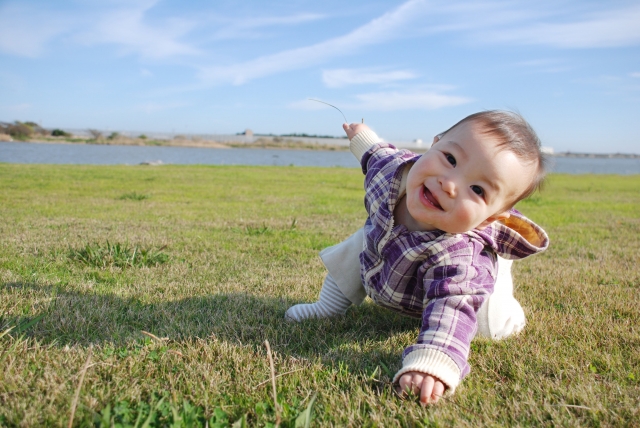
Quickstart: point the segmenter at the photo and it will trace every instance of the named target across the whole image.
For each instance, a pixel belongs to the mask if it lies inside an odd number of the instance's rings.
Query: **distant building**
[[[254,136],[254,132],[250,129],[246,129],[243,134],[244,135],[247,137],[252,137]]]
[[[542,146],[541,148],[541,152],[545,154],[552,155],[554,154],[554,149],[551,147],[546,146]]]
[[[415,143],[417,147],[421,147],[423,143],[422,139],[415,139],[414,142]]]

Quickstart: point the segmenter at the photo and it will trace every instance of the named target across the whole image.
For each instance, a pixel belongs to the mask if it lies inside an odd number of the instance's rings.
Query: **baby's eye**
[[[473,192],[480,196],[482,196],[484,195],[484,191],[482,187],[476,185],[472,185],[471,188]]]
[[[455,167],[457,163],[457,162],[454,156],[450,154],[446,153],[445,156],[447,160],[451,165]]]

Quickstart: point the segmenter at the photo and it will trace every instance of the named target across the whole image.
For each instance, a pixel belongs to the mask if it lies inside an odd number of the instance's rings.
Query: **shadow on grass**
[[[283,354],[310,359],[320,358],[324,362],[344,362],[352,370],[370,370],[382,361],[388,366],[397,366],[403,347],[408,345],[406,337],[397,339],[398,334],[406,335],[410,343],[416,337],[420,320],[404,317],[369,303],[350,309],[345,317],[295,323],[284,321],[284,311],[295,302],[288,299],[246,294],[217,294],[156,303],[147,303],[135,298],[125,298],[113,294],[83,293],[30,283],[4,283],[2,287],[13,292],[35,294],[48,303],[38,314],[28,317],[0,317],[0,328],[28,326],[23,333],[45,345],[61,346],[77,344],[83,346],[89,345],[132,346],[144,338],[143,330],[178,342],[213,336],[230,343],[262,349],[265,338],[269,340],[273,349]],[[31,320],[39,316],[43,318],[33,325],[29,325]]]

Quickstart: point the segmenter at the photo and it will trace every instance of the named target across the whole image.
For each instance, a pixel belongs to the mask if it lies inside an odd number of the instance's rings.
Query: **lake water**
[[[11,163],[66,164],[114,165],[118,164],[135,165],[145,162],[160,161],[165,164],[253,165],[341,167],[360,167],[350,151],[319,151],[297,150],[255,149],[220,149],[177,147],[163,147],[69,144],[50,144],[11,142],[0,142],[0,162]],[[575,158],[555,157],[553,161],[553,172],[576,174],[640,174],[640,159],[612,158]]]

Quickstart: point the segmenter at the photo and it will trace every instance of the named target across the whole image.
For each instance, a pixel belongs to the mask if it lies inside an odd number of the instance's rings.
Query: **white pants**
[[[526,322],[524,313],[520,304],[513,296],[513,282],[511,272],[512,261],[498,257],[498,272],[494,292],[483,304],[477,313],[478,336],[499,339],[505,338],[522,330]],[[364,232],[362,228],[344,241],[334,246],[323,249],[319,254],[324,264],[342,292],[353,304],[358,305],[362,303],[367,295],[361,280],[359,256],[363,249],[364,237]]]

